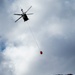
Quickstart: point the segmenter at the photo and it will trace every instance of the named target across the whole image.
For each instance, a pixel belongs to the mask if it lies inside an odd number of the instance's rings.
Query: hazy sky
[[[70,73],[75,74],[75,0],[0,0],[0,75],[44,75],[65,74]],[[23,19],[20,19],[17,23],[13,22],[20,16],[16,16],[12,14],[17,13],[22,13],[21,10],[23,8],[25,12],[31,5],[33,7],[27,12],[30,13],[34,13],[33,15],[29,15],[29,20],[26,22],[23,21]],[[40,55],[40,50],[44,51],[43,52],[43,55]],[[30,25],[31,31],[29,28]],[[38,46],[37,44],[38,42]],[[39,45],[39,49],[38,47]]]

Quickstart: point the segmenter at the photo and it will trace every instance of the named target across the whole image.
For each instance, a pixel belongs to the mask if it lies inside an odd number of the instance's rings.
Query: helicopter
[[[15,21],[16,23],[19,19],[23,18],[24,22],[29,20],[28,16],[27,15],[32,15],[34,13],[29,13],[27,14],[27,13],[31,8],[33,6],[30,6],[26,12],[22,11],[24,10],[22,9],[21,8],[22,14],[13,14],[16,15],[21,16]]]
[[[27,15],[32,15],[34,13],[29,13],[27,14],[27,13],[31,8],[33,6],[30,6],[26,12],[22,11],[24,10],[22,9],[21,8],[22,14],[13,14],[16,15],[21,16],[15,21],[16,23],[19,19],[23,18],[24,22],[29,20],[28,16]],[[43,53],[43,51],[40,51],[41,56]]]

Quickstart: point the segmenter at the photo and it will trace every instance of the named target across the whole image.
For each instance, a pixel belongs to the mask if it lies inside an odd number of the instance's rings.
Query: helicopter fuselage
[[[28,16],[24,13],[25,14],[22,14],[24,21],[25,21],[29,20]]]

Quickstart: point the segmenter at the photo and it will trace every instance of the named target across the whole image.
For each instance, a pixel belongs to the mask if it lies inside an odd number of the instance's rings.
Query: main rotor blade
[[[26,15],[33,15],[33,13],[29,13]]]
[[[23,14],[13,14],[16,15],[20,15],[21,16]]]
[[[30,8],[24,13],[27,13],[30,9],[32,6],[28,7]]]
[[[21,17],[22,19],[22,16],[18,18],[15,22],[17,22]]]

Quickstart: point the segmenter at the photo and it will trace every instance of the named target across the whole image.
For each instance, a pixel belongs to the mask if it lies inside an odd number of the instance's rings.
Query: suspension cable
[[[35,37],[33,32],[29,24],[28,23],[28,27],[30,31],[35,42],[39,50],[40,50],[40,48],[36,38]]]

